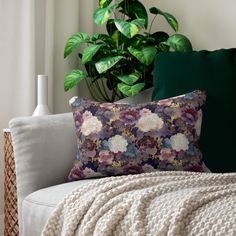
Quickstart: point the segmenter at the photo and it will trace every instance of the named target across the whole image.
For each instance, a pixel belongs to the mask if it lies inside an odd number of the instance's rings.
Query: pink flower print
[[[128,109],[130,110],[122,111],[120,114],[120,118],[122,122],[123,120],[123,122],[132,124],[136,122],[140,117],[140,115],[138,111],[133,109]]]
[[[92,117],[92,113],[89,111],[85,111],[83,114],[83,119],[86,120]]]
[[[165,148],[161,150],[159,159],[162,161],[166,161],[170,162],[170,161],[174,160],[175,156],[175,155],[171,149]]]
[[[151,114],[152,113],[151,110],[144,108],[140,111],[140,115],[142,116],[146,116]]]
[[[165,99],[158,101],[158,105],[163,106],[170,106],[172,102],[172,101],[168,99]]]
[[[100,163],[104,163],[111,164],[113,160],[114,157],[112,153],[108,151],[104,150],[106,151],[102,151],[99,153],[99,157],[98,159]]]
[[[196,122],[198,118],[198,114],[196,110],[195,109],[187,108],[185,109],[183,109],[182,112],[182,116],[181,116],[183,120],[185,120],[187,123],[192,124]]]

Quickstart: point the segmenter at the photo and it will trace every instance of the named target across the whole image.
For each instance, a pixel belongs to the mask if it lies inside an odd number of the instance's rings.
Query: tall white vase
[[[49,109],[48,106],[48,76],[46,75],[38,75],[37,80],[37,104],[36,108],[33,113],[32,116],[37,116],[48,115],[52,114]]]

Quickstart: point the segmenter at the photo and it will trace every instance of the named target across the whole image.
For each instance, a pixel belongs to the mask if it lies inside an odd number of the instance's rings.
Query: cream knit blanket
[[[44,229],[42,236],[56,236],[60,235],[73,236],[108,236],[112,235],[117,236],[183,236],[187,235],[198,236],[218,236],[236,236],[236,173],[228,174],[204,174],[184,172],[155,172],[145,174],[106,178],[93,182],[87,186],[81,187],[75,190],[60,203],[52,215]]]

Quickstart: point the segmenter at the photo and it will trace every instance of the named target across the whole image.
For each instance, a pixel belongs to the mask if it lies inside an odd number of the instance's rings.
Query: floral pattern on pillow
[[[74,166],[69,175],[69,180],[74,180],[97,177],[118,175],[135,174],[154,171],[193,171],[202,172],[206,170],[198,144],[201,131],[202,113],[202,108],[205,102],[205,93],[199,90],[180,96],[158,101],[136,105],[122,104],[102,103],[86,100],[79,98],[72,98],[71,103],[76,129],[78,149]]]

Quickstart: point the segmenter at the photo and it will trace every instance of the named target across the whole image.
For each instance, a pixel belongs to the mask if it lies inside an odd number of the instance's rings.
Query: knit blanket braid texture
[[[198,236],[236,236],[236,173],[226,174],[195,173],[185,172],[154,172],[144,174],[105,178],[97,180],[86,186],[80,187],[68,195],[57,207],[49,219],[42,233],[43,236],[56,236],[60,235],[67,236],[137,236],[183,236],[187,235]]]

